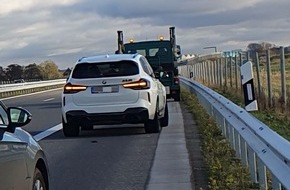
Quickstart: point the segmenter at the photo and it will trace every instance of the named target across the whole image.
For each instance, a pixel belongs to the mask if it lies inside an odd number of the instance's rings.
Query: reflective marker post
[[[258,110],[257,101],[255,98],[254,87],[253,78],[253,74],[252,63],[253,62],[249,61],[247,62],[241,66],[241,76],[243,88],[244,94],[245,105],[245,109],[248,111],[254,111]]]

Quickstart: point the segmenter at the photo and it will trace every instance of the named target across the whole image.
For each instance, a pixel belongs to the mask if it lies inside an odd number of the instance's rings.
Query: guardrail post
[[[278,178],[277,180],[276,176],[272,175],[272,189],[277,190],[282,190],[282,188],[281,183],[280,185]]]
[[[239,138],[241,139],[240,146],[241,144],[241,153],[242,163],[246,168],[248,165],[248,161],[247,146],[246,142],[243,138]]]
[[[238,132],[239,131],[235,131],[235,153],[237,158],[241,158],[241,151],[240,140],[240,136]]]
[[[260,158],[257,158],[258,173],[259,179],[258,177],[259,185],[260,190],[268,190],[267,175],[266,171],[266,167],[263,162],[262,162]]]
[[[230,126],[229,131],[230,132],[229,135],[229,139],[232,149],[236,150],[235,149],[235,130],[233,126]],[[229,117],[231,117],[230,115]]]
[[[249,158],[249,162],[250,174],[251,178],[254,183],[258,183],[257,174],[256,156],[255,152],[252,150],[253,149],[249,147],[248,150]]]

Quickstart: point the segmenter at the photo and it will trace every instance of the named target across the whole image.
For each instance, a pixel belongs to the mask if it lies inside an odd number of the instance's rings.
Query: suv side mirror
[[[21,127],[27,124],[31,121],[32,117],[32,115],[26,110],[22,108],[16,107],[9,107],[7,110],[8,117],[9,123],[9,127],[15,128],[16,127]]]
[[[156,79],[160,79],[160,73],[158,72],[154,72],[155,77]]]

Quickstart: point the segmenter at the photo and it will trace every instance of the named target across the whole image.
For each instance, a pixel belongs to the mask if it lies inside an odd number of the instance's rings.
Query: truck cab
[[[176,45],[175,42],[174,27],[170,27],[170,40],[164,40],[163,38],[159,40],[149,41],[145,41],[135,42],[131,41],[128,43],[123,44],[123,36],[122,31],[118,31],[118,49],[115,53],[122,53],[133,54],[137,53],[145,56],[154,71],[156,76],[166,88],[167,98],[172,98],[176,101],[180,101],[180,87],[177,68],[178,64],[178,60],[180,57],[180,46]]]

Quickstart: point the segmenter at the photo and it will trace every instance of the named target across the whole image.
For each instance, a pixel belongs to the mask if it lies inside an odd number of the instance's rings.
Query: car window
[[[155,56],[167,56],[168,55],[168,51],[167,48],[162,47],[160,48],[159,48],[157,52],[156,51]]]
[[[158,48],[153,48],[149,49],[149,56],[155,56],[158,51]]]
[[[141,55],[146,56],[146,49],[131,49],[133,50],[128,50],[127,53],[132,54],[133,54],[137,53]]]
[[[76,79],[85,78],[94,78],[109,77],[113,77],[126,76],[135,75],[139,73],[139,70],[137,64],[133,61],[120,61],[116,62],[112,62],[92,63],[85,63],[77,64],[74,69],[73,71],[72,78],[78,78]]]
[[[142,56],[140,59],[140,61],[141,65],[145,73],[146,72],[149,76],[150,74],[148,73],[150,73],[145,61],[144,60]]]
[[[142,66],[144,71],[149,75],[155,77],[154,74],[153,70],[150,65],[146,59],[147,58],[141,57],[140,60]]]
[[[1,105],[0,107],[0,125],[8,125],[8,116],[6,111]]]

